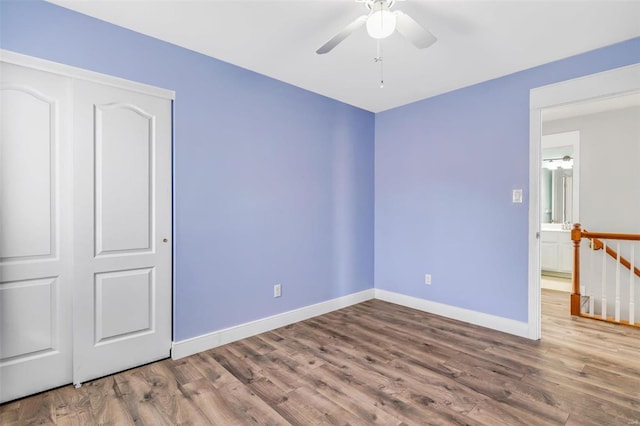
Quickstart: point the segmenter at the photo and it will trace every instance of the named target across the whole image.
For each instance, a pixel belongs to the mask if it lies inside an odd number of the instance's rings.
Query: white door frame
[[[151,95],[171,100],[175,100],[175,91],[145,84],[85,69],[51,61],[19,53],[4,49],[0,49],[0,59],[5,62],[51,73],[63,76],[97,83]]]
[[[640,63],[549,85],[536,88],[530,90],[530,120],[529,221],[529,259],[528,304],[528,338],[538,340],[541,336],[540,263],[540,179],[542,111],[546,108],[592,100],[597,98],[613,96],[633,91],[640,90]]]

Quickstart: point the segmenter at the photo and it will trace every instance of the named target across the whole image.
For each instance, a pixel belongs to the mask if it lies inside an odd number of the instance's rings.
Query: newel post
[[[575,223],[571,232],[571,239],[573,242],[574,251],[573,258],[573,263],[572,284],[573,288],[571,296],[571,315],[580,315],[580,304],[581,300],[580,289],[580,247],[582,236],[581,224]]]

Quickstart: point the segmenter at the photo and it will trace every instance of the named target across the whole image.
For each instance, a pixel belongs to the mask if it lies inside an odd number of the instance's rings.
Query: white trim
[[[536,143],[530,142],[529,193],[529,228],[528,251],[529,255],[528,268],[528,330],[527,337],[536,340],[541,338],[541,300],[540,277],[541,273],[540,234],[540,177],[541,155],[541,109],[531,109],[530,114],[530,141],[539,141]]]
[[[414,297],[388,291],[377,289],[375,291],[375,298],[388,302],[430,313],[456,320],[492,329],[498,331],[522,337],[528,337],[528,327],[527,323],[470,310]]]
[[[128,90],[171,100],[175,100],[175,92],[173,91],[108,75],[67,65],[6,50],[0,48],[0,61],[30,68],[67,77],[83,80]]]
[[[374,288],[356,293],[279,314],[262,319],[242,324],[188,339],[172,343],[171,357],[176,360],[200,352],[288,325],[366,301],[374,298]]]
[[[581,102],[602,97],[608,97],[640,89],[640,63],[630,65],[557,83],[530,89],[530,110]]]
[[[373,288],[356,293],[261,319],[220,330],[192,338],[172,343],[171,359],[179,359],[185,357],[278,328],[360,303],[374,298],[471,324],[522,337],[530,337],[527,323],[457,307],[388,291]]]
[[[530,162],[529,185],[530,189],[529,204],[529,244],[528,325],[528,337],[532,339],[539,339],[541,335],[540,268],[540,248],[538,234],[540,230],[540,207],[539,192],[540,178],[542,110],[545,108],[586,101],[602,97],[608,97],[640,90],[640,63],[623,67],[570,80],[536,88],[530,90]]]

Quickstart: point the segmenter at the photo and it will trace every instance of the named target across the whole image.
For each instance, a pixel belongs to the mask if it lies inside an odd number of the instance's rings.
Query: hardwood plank
[[[284,399],[274,407],[282,417],[292,424],[306,425],[319,424],[338,424],[348,418],[353,416],[344,410],[337,413],[338,417],[334,413],[337,409],[336,405],[314,390],[303,386],[288,393]]]
[[[222,346],[224,347],[214,349],[210,352],[213,359],[232,374],[236,378],[245,384],[250,383],[263,377],[260,373],[258,368],[246,362],[246,358],[244,359],[238,358],[231,350],[229,345]]]
[[[189,383],[200,380],[202,378],[207,379],[214,388],[221,388],[228,384],[237,382],[238,380],[234,375],[213,359],[211,351],[206,351],[188,357],[183,359],[188,365],[185,368],[192,370],[192,376],[191,380],[186,381],[183,375],[183,385]]]
[[[270,406],[274,407],[288,399],[288,393],[292,390],[287,387],[284,388],[266,378],[262,378],[251,383],[250,386],[251,390]]]
[[[221,389],[220,392],[228,407],[230,407],[239,423],[244,425],[251,424],[283,425],[288,424],[277,412],[274,408],[270,406],[247,387],[240,383],[236,384],[230,384]]]
[[[122,399],[125,406],[125,412],[132,418],[129,424],[140,423],[148,423],[160,425],[167,425],[170,423],[164,419],[162,413],[158,412],[156,404],[152,402],[154,396],[153,392],[146,389],[146,384],[139,389],[135,387],[141,384],[134,381],[133,386],[130,386],[128,378],[120,381],[119,386],[122,390]]]
[[[431,396],[447,406],[452,410],[462,414],[466,414],[474,408],[477,403],[485,399],[484,395],[479,394],[465,386],[457,382],[451,377],[439,375],[428,369],[423,369],[411,362],[411,360],[397,359],[392,362],[391,365],[401,377],[413,379],[419,383],[418,385],[424,392],[428,392]]]
[[[114,375],[83,384],[80,389],[75,389],[71,386],[69,391],[86,395],[89,400],[93,419],[99,424],[132,424],[134,420],[132,414],[128,409],[120,391],[117,386]]]
[[[375,399],[369,397],[366,393],[352,387],[345,388],[340,380],[333,376],[321,370],[309,370],[310,374],[306,375],[306,381],[319,393],[331,400],[336,404],[355,416],[361,421],[357,422],[352,422],[352,424],[387,425],[400,424],[400,420],[386,412]],[[325,363],[323,368],[331,369],[335,368]]]
[[[54,394],[55,402],[54,410],[55,420],[57,424],[74,425],[83,425],[95,423],[88,391],[76,389],[72,386],[66,386],[56,390]]]
[[[0,406],[0,424],[2,425],[17,424],[19,419],[20,406],[21,402],[27,400],[25,399],[15,401],[6,403]],[[30,397],[35,399],[35,396]]]
[[[31,424],[48,425],[55,424],[54,407],[54,390],[38,394],[33,397],[22,400],[19,406],[18,417],[18,424]]]
[[[495,425],[514,426],[518,425],[529,426],[546,426],[556,424],[564,424],[562,423],[552,423],[547,419],[539,418],[534,414],[520,410],[504,402],[488,399],[479,404],[469,413],[469,417],[487,425]]]
[[[536,342],[377,300],[372,300],[175,361],[165,360],[86,383],[79,389],[68,386],[0,405],[1,425],[46,424],[112,424],[117,425],[140,424],[166,425],[183,424],[242,425],[254,424],[295,425],[324,424],[379,425],[457,424],[480,425],[628,425],[640,424],[640,330],[568,315],[570,299],[567,294],[545,290],[542,294],[542,339]]]
[[[183,393],[189,397],[200,409],[207,420],[201,424],[218,425],[222,426],[231,425],[242,425],[242,416],[237,413],[233,407],[228,401],[224,390],[227,386],[220,388],[216,388],[206,379],[202,379],[189,383],[183,386]],[[236,381],[235,385],[241,384]]]

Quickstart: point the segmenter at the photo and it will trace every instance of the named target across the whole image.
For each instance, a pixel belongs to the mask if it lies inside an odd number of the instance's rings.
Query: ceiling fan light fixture
[[[407,14],[399,10],[391,11],[397,0],[355,0],[359,3],[363,3],[368,10],[367,14],[359,16],[318,49],[316,51],[317,54],[325,54],[329,52],[350,35],[366,24],[367,33],[371,37],[378,40],[386,38],[397,31],[402,36],[410,41],[413,45],[419,49],[427,48],[437,41],[437,38]]]
[[[381,3],[381,8],[371,13],[370,14],[367,19],[366,24],[367,31],[370,36],[375,39],[383,39],[391,35],[395,31],[396,25],[396,16],[393,12],[389,11],[387,7]]]

